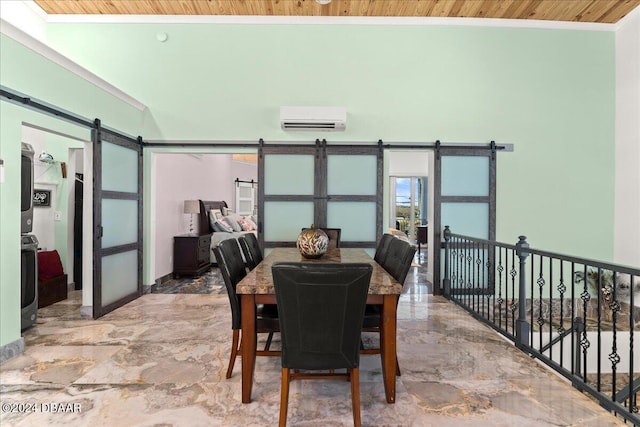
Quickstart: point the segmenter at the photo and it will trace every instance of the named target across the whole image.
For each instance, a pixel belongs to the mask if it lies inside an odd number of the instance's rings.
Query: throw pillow
[[[210,212],[210,218],[213,220],[217,220],[223,217],[224,216],[221,210],[219,209],[211,209]]]
[[[239,223],[244,231],[249,231],[256,230],[256,227],[254,223],[250,220],[249,221],[246,217],[239,219]]]
[[[215,220],[212,224],[212,228],[214,231],[221,232],[233,232],[233,228],[225,221],[224,222],[224,218],[219,219],[221,220]]]
[[[252,218],[254,217],[250,216],[247,216],[243,218],[249,223],[253,230],[257,230],[257,221]]]
[[[232,213],[226,216],[225,217],[226,221],[228,222],[233,229],[233,231],[241,231],[243,230],[240,224],[239,225],[239,220],[243,218],[241,216],[237,214]]]

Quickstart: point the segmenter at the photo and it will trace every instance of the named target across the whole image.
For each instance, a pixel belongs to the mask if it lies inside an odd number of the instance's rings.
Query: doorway
[[[35,235],[38,242],[38,258],[42,258],[43,262],[53,262],[55,266],[60,265],[60,269],[51,269],[42,264],[39,269],[45,269],[48,275],[60,273],[67,276],[52,277],[40,284],[41,289],[40,308],[58,301],[62,298],[71,296],[82,299],[83,293],[71,295],[70,292],[81,288],[83,269],[82,259],[86,257],[91,258],[91,247],[79,249],[85,253],[75,254],[74,241],[76,237],[82,238],[83,216],[75,217],[75,195],[77,191],[83,191],[82,187],[78,188],[75,176],[84,174],[84,156],[89,140],[23,122],[21,134],[22,141],[32,146],[35,153],[34,160],[34,189],[41,190],[50,196],[47,203],[34,206],[33,227],[31,234]]]
[[[391,200],[390,207],[390,217],[393,222],[390,226],[394,226],[396,230],[401,231],[406,234],[409,240],[417,244],[426,244],[426,237],[421,239],[420,228],[428,224],[427,216],[428,212],[428,177],[401,177],[391,176],[390,181]]]

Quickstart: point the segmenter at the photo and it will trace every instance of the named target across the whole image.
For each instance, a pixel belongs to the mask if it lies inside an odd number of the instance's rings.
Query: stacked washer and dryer
[[[35,325],[37,319],[38,299],[37,290],[38,276],[37,259],[38,241],[35,235],[31,234],[32,230],[33,216],[34,159],[34,151],[31,145],[22,142],[21,161],[21,276],[21,330],[25,330]]]

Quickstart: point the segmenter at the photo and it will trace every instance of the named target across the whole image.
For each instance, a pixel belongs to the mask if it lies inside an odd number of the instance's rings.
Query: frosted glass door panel
[[[314,202],[265,202],[264,207],[264,239],[266,242],[273,241],[280,241],[295,242],[300,232],[303,227],[309,227],[313,224],[314,212]]]
[[[314,155],[284,155],[270,154],[265,156],[264,161],[265,189],[265,195],[314,195],[314,176],[315,172],[314,159]]]
[[[102,145],[102,191],[113,191],[134,193],[138,193],[138,152],[103,140]]]
[[[484,239],[488,239],[489,207],[489,203],[465,203],[441,203],[441,218],[442,230],[447,224],[453,233]]]
[[[102,307],[106,306],[138,291],[138,250],[129,251],[107,256],[102,258]]]
[[[102,247],[105,248],[132,243],[137,243],[138,239],[138,200],[114,199],[102,199],[102,222],[103,230]]]
[[[443,156],[441,162],[442,162],[441,193],[442,196],[489,196],[489,158],[485,156]]]
[[[377,190],[377,157],[372,155],[329,155],[327,159],[327,193],[330,195],[375,195]]]
[[[376,241],[376,203],[372,202],[329,202],[327,210],[327,227],[332,228],[341,228],[341,241]]]

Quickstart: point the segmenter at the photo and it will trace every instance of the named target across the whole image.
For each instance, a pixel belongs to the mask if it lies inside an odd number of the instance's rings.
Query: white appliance
[[[346,128],[346,108],[342,107],[323,107],[301,106],[281,106],[280,113],[281,129],[286,130],[317,131],[344,131]]]

